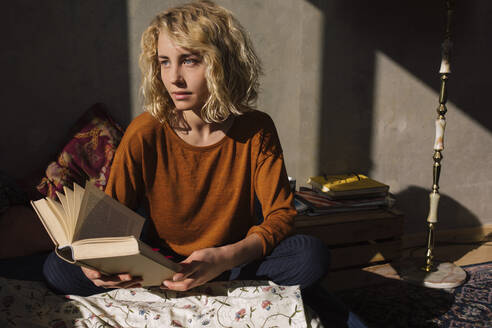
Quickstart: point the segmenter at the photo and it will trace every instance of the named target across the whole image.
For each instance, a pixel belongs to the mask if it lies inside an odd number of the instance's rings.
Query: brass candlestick
[[[405,260],[400,263],[400,276],[404,279],[427,287],[436,288],[453,288],[462,284],[466,279],[466,272],[461,268],[452,263],[446,262],[434,263],[434,251],[435,227],[438,221],[437,214],[440,195],[439,192],[439,181],[441,170],[442,152],[444,148],[444,133],[446,122],[445,115],[447,111],[446,105],[447,97],[447,83],[451,72],[450,67],[450,53],[452,45],[451,40],[451,22],[454,11],[454,0],[446,0],[446,8],[447,12],[446,21],[445,39],[442,45],[442,55],[441,66],[439,71],[441,83],[439,99],[439,105],[437,109],[438,118],[435,121],[436,132],[434,145],[433,166],[433,181],[432,190],[429,196],[430,200],[430,207],[427,219],[428,225],[427,248],[424,266],[422,267],[417,263],[422,263],[423,259],[415,259]],[[414,260],[419,260],[416,264]]]
[[[452,46],[451,37],[451,25],[454,12],[454,0],[446,0],[446,8],[447,12],[446,19],[445,39],[442,45],[442,57],[440,70],[441,80],[441,85],[439,99],[439,105],[437,109],[438,116],[435,123],[436,131],[434,146],[433,165],[433,181],[432,190],[429,196],[430,200],[430,204],[429,213],[427,218],[428,226],[427,248],[424,269],[427,273],[431,271],[433,267],[433,255],[435,235],[435,226],[438,220],[437,216],[438,206],[440,196],[439,191],[439,181],[441,169],[441,162],[443,158],[442,153],[444,146],[444,134],[446,122],[445,115],[447,111],[446,103],[447,101],[447,82],[451,73],[450,64],[450,54]]]

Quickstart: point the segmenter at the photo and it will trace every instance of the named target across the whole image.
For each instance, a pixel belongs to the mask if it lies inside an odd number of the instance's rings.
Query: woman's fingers
[[[83,272],[96,286],[106,288],[124,288],[139,287],[141,286],[140,282],[142,281],[141,277],[133,277],[127,273],[122,273],[114,275],[102,275],[99,271],[89,268],[85,267],[81,267]]]
[[[133,282],[133,283],[142,281],[142,277],[132,277],[128,274],[124,274],[122,279],[121,277],[120,279],[120,275],[102,276],[99,280],[107,284],[112,285],[116,285],[120,284],[124,285]]]
[[[97,279],[93,280],[93,283],[97,286],[105,288],[129,288],[130,286],[139,285],[142,280],[141,278],[135,278],[128,280],[121,280],[116,276],[103,276],[105,277],[101,277],[101,279]]]
[[[117,274],[116,277],[122,281],[129,281],[133,279],[140,278],[138,277],[133,277],[128,273],[119,273],[121,274]]]
[[[179,272],[173,275],[172,280],[173,282],[181,281],[185,279],[195,273],[198,269],[198,263],[194,262],[190,263],[186,263],[182,262],[181,264],[183,269]]]
[[[165,288],[177,291],[186,291],[202,284],[208,281],[202,276],[201,272],[197,266],[194,271],[190,273],[184,278],[178,281],[173,279],[173,281],[169,280],[165,280],[161,286],[161,288]]]
[[[163,283],[164,286],[160,286],[165,288],[177,291],[186,291],[190,289],[199,285],[199,284],[196,279],[190,278],[188,278],[181,281],[174,282],[169,280],[165,280]]]
[[[100,272],[94,269],[89,268],[85,267],[82,266],[81,269],[82,271],[86,276],[88,278],[91,280],[100,278],[102,275]]]

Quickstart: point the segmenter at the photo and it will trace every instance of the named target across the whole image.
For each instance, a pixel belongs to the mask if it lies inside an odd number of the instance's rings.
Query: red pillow
[[[98,103],[89,108],[77,122],[72,130],[75,131],[71,140],[67,143],[58,157],[57,161],[50,163],[46,170],[46,177],[42,178],[41,182],[36,188],[44,195],[56,199],[56,191],[63,191],[63,186],[73,187],[73,181],[84,187],[86,180],[89,180],[102,190],[105,188],[109,174],[115,151],[120,141],[123,134],[123,130],[108,114],[106,108],[103,104]]]

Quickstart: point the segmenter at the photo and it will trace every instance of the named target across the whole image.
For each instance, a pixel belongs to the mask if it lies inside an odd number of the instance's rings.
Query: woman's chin
[[[188,111],[194,111],[198,108],[201,109],[201,106],[199,106],[188,104],[183,103],[175,102],[175,111],[181,112]]]
[[[176,101],[175,100],[174,105],[176,111],[182,111],[189,110],[193,107],[189,105],[191,104],[186,104],[182,102],[178,102]]]

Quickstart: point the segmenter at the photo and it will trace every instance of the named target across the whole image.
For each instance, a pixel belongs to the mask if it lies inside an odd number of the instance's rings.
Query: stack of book
[[[327,175],[311,177],[307,182],[312,188],[301,187],[295,194],[295,203],[297,211],[301,214],[314,215],[319,215],[331,213],[355,211],[376,209],[392,207],[395,200],[389,192],[389,186],[361,174],[343,174],[339,175]]]

